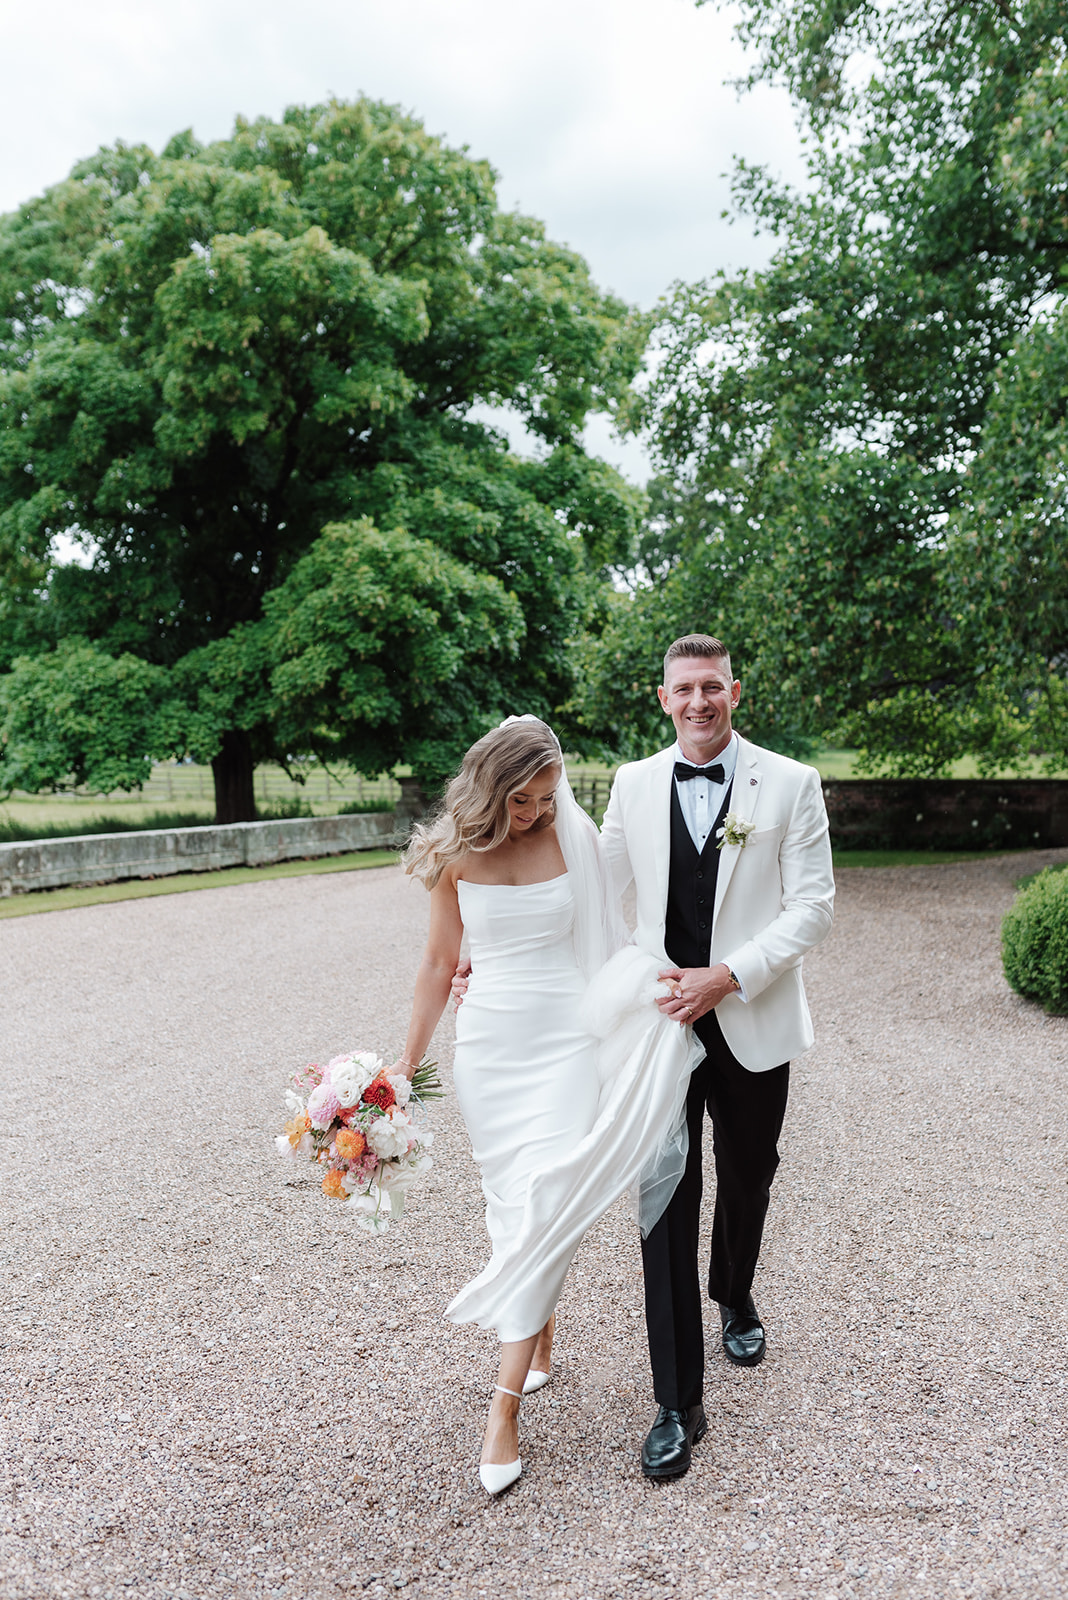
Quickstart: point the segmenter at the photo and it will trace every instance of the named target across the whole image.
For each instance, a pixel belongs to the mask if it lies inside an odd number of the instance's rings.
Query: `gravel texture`
[[[709,1317],[708,1433],[687,1479],[655,1486],[641,1479],[637,1453],[651,1414],[636,1235],[621,1203],[586,1240],[564,1294],[554,1384],[523,1405],[524,1478],[496,1503],[479,1490],[474,1468],[494,1364],[493,1336],[443,1323],[440,1309],[486,1253],[476,1177],[452,1097],[437,1108],[436,1166],[401,1225],[379,1239],[361,1233],[272,1147],[289,1070],[342,1047],[398,1044],[425,924],[425,895],[391,868],[75,910],[0,923],[0,1357],[0,1597],[329,1597],[341,1595],[600,1597],[1059,1596],[1066,1590],[1066,1182],[1068,1025],[1013,996],[1000,973],[997,929],[1018,877],[1068,851],[936,867],[842,872],[836,930],[807,966],[819,1044],[797,1067],[756,1296],[769,1330],[769,1359],[750,1372],[726,1364]],[[439,1030],[442,1067],[451,1062],[451,1018]]]

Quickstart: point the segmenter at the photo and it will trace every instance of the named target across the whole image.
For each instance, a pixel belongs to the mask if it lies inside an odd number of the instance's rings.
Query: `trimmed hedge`
[[[1068,870],[1049,868],[1038,875],[1020,892],[1002,923],[1002,956],[1005,975],[1012,988],[1025,997],[1040,1002],[1049,1013],[1068,1014]]]

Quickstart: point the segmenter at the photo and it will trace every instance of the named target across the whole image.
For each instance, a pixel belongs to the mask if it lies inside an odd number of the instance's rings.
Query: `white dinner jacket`
[[[726,963],[742,982],[748,1000],[729,994],[716,1009],[724,1038],[736,1058],[749,1070],[765,1071],[809,1049],[814,1036],[801,973],[802,957],[825,937],[832,926],[834,890],[827,816],[818,771],[740,739],[729,809],[756,824],[744,847],[724,845],[719,861],[712,929],[711,964]],[[602,846],[620,894],[634,881],[637,901],[636,943],[668,964],[664,945],[670,850],[670,819],[674,753],[673,748],[618,769],[602,829]]]

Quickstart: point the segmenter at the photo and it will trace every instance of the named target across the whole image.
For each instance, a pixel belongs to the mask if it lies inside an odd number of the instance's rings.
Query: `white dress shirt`
[[[706,765],[721,764],[725,773],[723,783],[716,783],[703,776],[681,782],[673,780],[684,820],[690,835],[698,851],[702,851],[722,805],[726,791],[733,779],[737,763],[738,746],[736,734],[732,732],[730,740],[724,750]],[[675,760],[694,766],[677,742],[672,753]]]

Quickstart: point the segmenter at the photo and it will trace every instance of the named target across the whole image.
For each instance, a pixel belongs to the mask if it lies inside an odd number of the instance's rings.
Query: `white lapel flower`
[[[717,849],[721,850],[728,845],[743,849],[747,846],[750,834],[755,830],[755,823],[740,817],[735,811],[731,810],[725,814]]]

